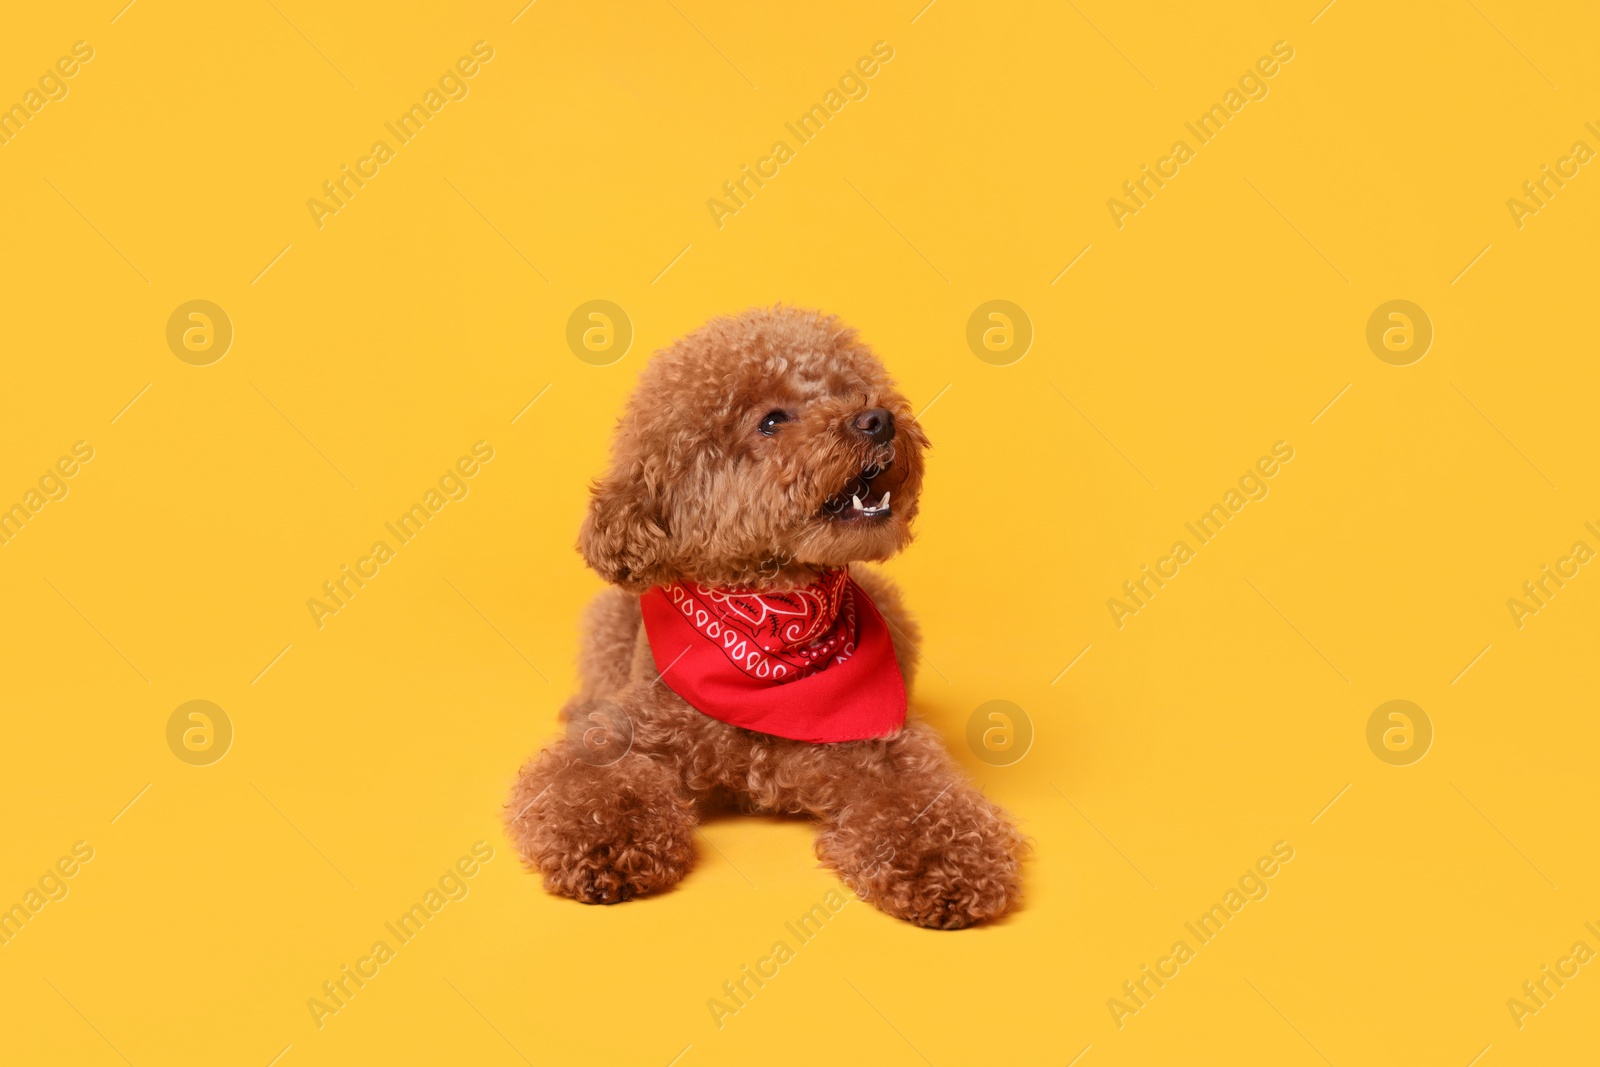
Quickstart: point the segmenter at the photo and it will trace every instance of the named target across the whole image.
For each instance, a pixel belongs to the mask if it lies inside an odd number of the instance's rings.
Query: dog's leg
[[[695,808],[672,765],[631,750],[631,720],[617,705],[605,701],[575,707],[566,735],[521,769],[504,812],[507,831],[528,867],[542,873],[545,889],[589,904],[610,904],[668,889],[684,877],[694,861]]]
[[[1006,814],[982,794],[945,752],[937,736],[926,725],[912,723],[902,734],[888,741],[819,746],[830,785],[815,798],[822,824],[816,844],[818,856],[843,877],[857,895],[889,914],[931,928],[956,929],[1002,916],[1018,902],[1021,889],[1020,867],[1027,845]]]
[[[579,702],[610,694],[627,682],[636,639],[642,624],[638,596],[616,588],[608,588],[599,593],[586,608],[580,626],[581,638],[578,664],[580,681]]]

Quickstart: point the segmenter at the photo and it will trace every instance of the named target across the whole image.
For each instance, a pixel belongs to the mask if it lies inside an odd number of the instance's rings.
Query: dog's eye
[[[771,436],[776,432],[777,426],[790,420],[789,414],[782,410],[772,410],[764,416],[758,426],[758,430],[762,435]]]

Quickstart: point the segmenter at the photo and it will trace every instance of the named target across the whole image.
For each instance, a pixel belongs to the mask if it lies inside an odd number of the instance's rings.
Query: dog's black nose
[[[887,410],[882,408],[874,408],[859,414],[852,421],[853,428],[877,444],[885,444],[895,437],[895,427],[893,415]]]

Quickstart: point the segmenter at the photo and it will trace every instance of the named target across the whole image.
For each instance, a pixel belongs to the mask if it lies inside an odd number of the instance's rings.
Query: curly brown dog
[[[812,814],[819,822],[816,853],[862,897],[887,913],[930,928],[956,929],[1003,915],[1018,902],[1024,842],[1006,815],[970,783],[927,724],[904,720],[905,692],[914,674],[917,630],[890,581],[860,564],[889,558],[910,543],[928,442],[912,411],[869,348],[834,318],[780,307],[712,321],[649,362],[618,426],[610,471],[595,487],[578,546],[592,569],[612,584],[587,610],[580,656],[581,691],[562,710],[567,733],[521,769],[505,810],[509,836],[549,890],[588,903],[613,903],[669,889],[691,869],[698,812],[729,800],[748,812]]]

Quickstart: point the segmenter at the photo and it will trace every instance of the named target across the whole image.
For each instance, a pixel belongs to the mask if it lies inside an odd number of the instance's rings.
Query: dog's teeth
[[[879,505],[880,508],[888,508],[890,501],[890,492],[886,491]]]
[[[859,511],[863,510],[863,505],[859,495],[852,494],[852,501],[855,509]]]

